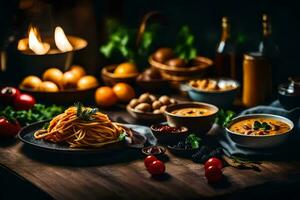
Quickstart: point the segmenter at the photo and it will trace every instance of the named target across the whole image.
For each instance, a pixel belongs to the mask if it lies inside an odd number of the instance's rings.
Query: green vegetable
[[[200,146],[202,139],[198,137],[194,134],[190,134],[186,139],[186,142],[191,144],[192,149],[198,149]]]
[[[138,29],[129,29],[128,27],[122,26],[117,23],[111,20],[108,24],[109,34],[107,42],[100,47],[100,52],[107,58],[114,59],[119,56],[122,58],[120,59],[135,62],[148,57],[151,52],[151,48],[158,29],[158,24],[152,24],[147,27],[147,31],[146,29],[137,47],[136,39],[138,33]]]
[[[229,122],[236,116],[236,113],[230,110],[224,111],[226,110],[221,109],[218,113],[215,123],[216,123],[221,126],[224,127],[226,127]]]
[[[254,130],[270,130],[271,128],[271,126],[267,123],[265,122],[261,123],[258,121],[254,121],[254,122],[253,126]]]
[[[93,115],[100,110],[97,109],[99,108],[86,108],[79,102],[74,104],[77,109],[77,114],[76,114],[78,118],[79,118],[86,121],[93,121],[94,119]]]
[[[124,141],[127,135],[126,132],[122,132],[122,134],[121,132],[118,138],[119,141]]]
[[[5,116],[8,120],[13,121],[17,121],[22,125],[20,126],[25,126],[32,123],[45,120],[50,119],[59,114],[63,112],[64,108],[60,106],[53,105],[49,106],[47,106],[40,104],[35,104],[33,108],[29,110],[25,110],[17,111],[13,109],[13,108],[9,106],[0,111],[0,116]]]
[[[197,55],[197,50],[195,47],[195,37],[190,30],[191,29],[187,26],[183,26],[179,32],[177,36],[177,41],[175,49],[175,53],[179,56],[178,57],[187,61],[188,61],[196,57]]]

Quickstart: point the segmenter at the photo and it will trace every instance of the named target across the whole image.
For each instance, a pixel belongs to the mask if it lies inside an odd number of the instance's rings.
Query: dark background
[[[41,30],[46,33],[53,31],[53,27],[57,25],[61,25],[67,34],[73,34],[87,39],[89,43],[88,48],[75,54],[74,63],[81,64],[87,68],[89,72],[99,76],[101,67],[104,65],[105,61],[99,53],[99,46],[105,42],[107,30],[106,24],[107,20],[113,18],[130,27],[137,28],[144,14],[152,10],[159,10],[167,17],[168,21],[165,32],[161,33],[165,37],[173,38],[181,25],[189,25],[196,36],[196,41],[200,54],[213,58],[215,49],[220,37],[220,33],[221,17],[225,15],[230,18],[233,38],[239,46],[238,53],[243,54],[244,52],[256,50],[261,36],[261,17],[262,13],[268,13],[272,20],[273,34],[274,41],[279,45],[281,61],[279,68],[279,73],[282,80],[286,80],[288,76],[296,75],[300,75],[300,68],[298,65],[298,47],[300,43],[298,27],[298,21],[300,14],[296,1],[248,0],[243,1],[231,0],[212,0],[208,1],[186,0],[145,0],[141,1],[127,0],[103,0],[99,1],[93,0],[24,0],[20,1],[8,1],[0,7],[0,23],[1,27],[0,32],[0,48],[8,52],[8,70],[4,73],[0,73],[0,85],[8,83],[16,84],[22,76],[22,67],[23,63],[15,49],[17,40],[26,35],[27,30],[29,23],[34,23],[38,25]],[[17,69],[20,73],[16,74]]]

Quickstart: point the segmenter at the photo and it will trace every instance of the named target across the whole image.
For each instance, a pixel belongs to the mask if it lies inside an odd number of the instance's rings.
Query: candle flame
[[[55,43],[57,47],[61,52],[65,52],[72,51],[73,49],[73,48],[67,37],[64,32],[62,28],[58,26],[55,29],[54,37]]]
[[[42,55],[46,54],[49,50],[50,49],[50,45],[47,43],[43,43],[40,38],[40,34],[37,28],[33,27],[30,27],[29,32],[29,47],[34,53],[38,55]]]

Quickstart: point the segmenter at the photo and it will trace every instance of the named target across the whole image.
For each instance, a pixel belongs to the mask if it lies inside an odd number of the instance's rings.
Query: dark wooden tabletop
[[[99,155],[63,155],[34,150],[26,146],[16,140],[0,144],[0,165],[2,170],[12,174],[22,180],[50,198],[59,199],[168,199],[225,199],[227,198],[238,199],[242,198],[249,199],[266,196],[278,197],[277,195],[286,190],[294,188],[294,193],[298,192],[296,187],[300,182],[300,159],[269,161],[263,161],[260,167],[261,171],[246,170],[242,170],[231,167],[224,167],[223,172],[225,178],[222,182],[216,185],[209,185],[204,177],[204,172],[203,165],[194,163],[190,160],[173,156],[167,151],[167,156],[163,158],[166,163],[167,173],[163,176],[156,178],[151,177],[144,167],[143,160],[144,157],[139,150],[126,150],[109,154]],[[111,118],[120,122],[137,123],[125,112],[120,109],[108,112]],[[18,194],[25,197],[30,193]]]

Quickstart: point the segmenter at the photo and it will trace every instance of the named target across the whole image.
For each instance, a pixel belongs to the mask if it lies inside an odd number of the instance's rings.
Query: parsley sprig
[[[79,118],[86,121],[93,121],[95,118],[92,116],[95,114],[99,111],[98,108],[88,108],[84,107],[82,103],[78,102],[74,104],[77,109],[77,114],[76,114],[78,118]]]
[[[258,121],[254,121],[253,128],[255,130],[265,130],[263,131],[268,130],[270,130],[272,128],[267,122],[263,122],[261,123]]]

